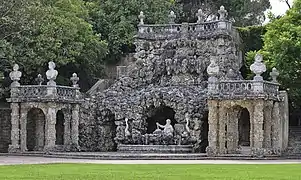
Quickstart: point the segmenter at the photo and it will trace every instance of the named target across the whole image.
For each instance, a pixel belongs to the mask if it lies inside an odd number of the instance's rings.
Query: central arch
[[[27,136],[27,140],[26,138],[27,144],[27,150],[30,151],[41,151],[44,149],[45,141],[45,115],[41,109],[36,108],[32,108],[32,109],[28,111],[27,116],[26,130]]]

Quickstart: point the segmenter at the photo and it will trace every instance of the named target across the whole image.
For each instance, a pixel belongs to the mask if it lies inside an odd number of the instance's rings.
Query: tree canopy
[[[21,0],[9,1],[1,0],[5,5],[0,8],[1,13],[0,17],[2,21],[0,29],[1,35],[1,46],[0,55],[1,61],[6,62],[10,64],[17,63],[21,66],[24,75],[23,79],[25,83],[31,83],[38,73],[44,74],[47,62],[51,61],[55,61],[59,69],[64,70],[58,81],[62,83],[67,83],[67,76],[71,77],[72,71],[77,71],[83,78],[91,79],[99,74],[107,49],[107,45],[105,41],[101,40],[101,36],[93,31],[92,25],[88,23],[89,16],[89,12],[82,0]],[[88,83],[87,81],[82,81]]]
[[[267,25],[267,31],[264,36],[264,48],[260,51],[265,54],[267,62],[272,66],[275,66],[280,72],[280,76],[279,78],[284,89],[288,89],[291,101],[296,105],[301,106],[301,54],[301,0],[295,0],[292,8],[288,10],[286,14],[282,17],[277,19],[273,19],[272,22]]]

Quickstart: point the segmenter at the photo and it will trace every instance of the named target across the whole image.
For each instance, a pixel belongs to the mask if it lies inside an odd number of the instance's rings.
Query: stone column
[[[69,109],[68,111],[64,111],[64,143],[65,147],[70,148],[71,142],[71,113],[70,115],[71,111]]]
[[[20,131],[21,139],[20,137],[21,151],[23,152],[27,151],[27,117],[28,109],[24,108],[23,109],[21,104],[20,106],[21,108],[20,121],[21,133]]]
[[[46,117],[45,134],[45,144],[44,151],[49,151],[54,150],[55,146],[56,136],[56,131],[55,127],[56,121],[56,113],[55,104],[53,103],[48,103],[47,113]]]
[[[208,139],[209,145],[206,151],[207,151],[208,156],[213,156],[217,154],[218,146],[218,134],[219,130],[218,126],[219,116],[218,111],[219,113],[219,105],[218,101],[212,100],[208,100],[208,111],[209,109],[208,122],[209,126]]]
[[[221,106],[219,109],[219,131],[216,132],[220,135],[218,135],[218,140],[219,154],[227,154],[227,152],[226,145],[228,132],[225,130],[227,129],[229,120],[227,110],[228,109],[224,108]],[[210,129],[210,124],[209,127]]]
[[[275,101],[272,114],[273,123],[272,128],[272,148],[280,150],[281,148],[282,142],[281,133],[282,129],[281,127],[280,118],[279,103]]]
[[[237,153],[238,143],[239,138],[238,127],[238,115],[239,111],[236,109],[229,111],[229,117],[227,129],[227,144],[228,152],[229,154],[233,154]]]
[[[73,107],[72,112],[71,133],[71,139],[72,145],[76,147],[77,148],[79,148],[78,142],[79,140],[79,132],[78,128],[79,124],[79,105],[77,104],[76,103]]]
[[[10,143],[8,151],[11,153],[20,151],[20,146],[19,142],[20,138],[20,134],[19,123],[20,119],[19,108],[19,104],[17,103],[12,103],[10,104],[11,110],[11,145]]]
[[[36,124],[36,145],[35,149],[39,151],[42,151],[44,146],[45,136],[45,132],[44,128],[45,124],[45,118],[44,114],[38,114],[36,120],[35,118]]]
[[[266,148],[271,148],[271,134],[272,118],[272,113],[273,103],[274,102],[271,101],[267,102],[267,106],[265,107],[264,114],[264,143],[263,147]]]
[[[264,135],[263,131],[264,113],[264,102],[263,100],[259,100],[255,102],[254,107],[254,113],[253,120],[254,126],[253,133],[254,131],[253,137],[254,135],[254,148],[259,149],[263,148],[263,135]]]

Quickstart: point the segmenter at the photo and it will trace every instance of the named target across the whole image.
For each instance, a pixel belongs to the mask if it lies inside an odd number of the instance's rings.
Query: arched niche
[[[55,144],[58,145],[64,145],[64,138],[65,124],[64,126],[65,121],[64,114],[62,110],[59,110],[56,115],[56,123],[55,127],[56,131],[56,139]]]
[[[247,108],[241,108],[239,112],[238,127],[239,137],[238,144],[241,146],[250,146],[250,114]]]
[[[26,143],[27,141],[27,150],[30,151],[39,151],[43,150],[45,143],[45,115],[41,109],[37,108],[33,108],[28,111],[27,116],[26,132],[27,136]]]

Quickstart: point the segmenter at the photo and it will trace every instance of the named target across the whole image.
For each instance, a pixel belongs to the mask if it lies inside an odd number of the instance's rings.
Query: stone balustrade
[[[75,87],[62,86],[58,86],[38,85],[23,85],[16,87],[12,87],[12,90],[11,99],[13,99],[16,101],[65,101],[75,101],[80,100],[80,93],[79,88]]]
[[[45,86],[43,83],[44,79],[40,73],[35,81],[39,84],[37,85],[20,85],[19,81],[23,73],[19,71],[19,66],[15,63],[13,70],[10,74],[10,77],[12,81],[11,88],[11,97],[7,100],[10,102],[54,102],[52,101],[59,102],[77,103],[82,100],[81,96],[80,89],[78,85],[79,78],[76,73],[73,73],[70,79],[72,86],[65,86],[57,85],[55,81],[56,77],[57,77],[58,73],[55,69],[55,62],[49,62],[49,70],[45,73],[48,80]]]
[[[208,91],[210,97],[214,97],[227,98],[233,99],[242,98],[254,98],[258,97],[273,98],[277,98],[279,94],[279,84],[274,82],[265,81],[245,80],[220,80],[222,81],[213,82],[213,86],[215,86],[215,90]],[[212,82],[208,82],[208,83],[212,85]],[[260,90],[257,89],[262,89]]]
[[[232,23],[228,21],[210,21],[212,22],[194,23],[170,24],[166,24],[146,25],[139,25],[138,28],[138,36],[139,38],[148,39],[164,39],[179,38],[185,36],[190,36],[202,38],[203,37],[208,37],[213,35],[216,34],[216,35],[222,32],[231,32],[232,30]]]
[[[218,12],[219,16],[212,19],[205,19],[206,14],[203,14],[201,8],[196,15],[198,17],[198,21],[195,23],[187,23],[177,24],[173,21],[177,18],[175,14],[172,10],[168,16],[169,20],[169,24],[154,24],[156,25],[148,24],[144,24],[144,20],[146,17],[142,11],[139,16],[140,22],[138,26],[138,38],[145,39],[154,39],[158,40],[163,39],[171,39],[183,37],[189,37],[206,38],[218,35],[222,33],[223,34],[227,33],[232,32],[232,23],[226,19],[228,14],[222,5],[221,8]]]

